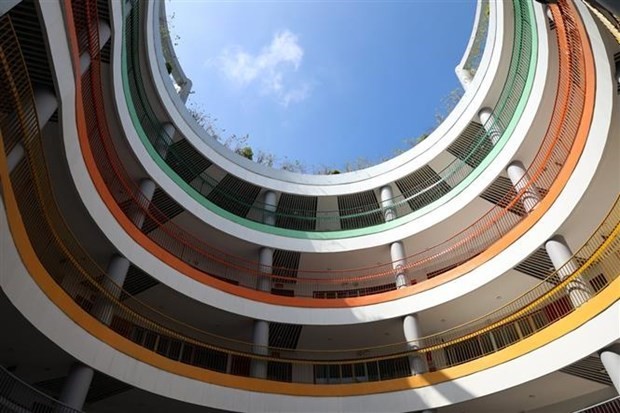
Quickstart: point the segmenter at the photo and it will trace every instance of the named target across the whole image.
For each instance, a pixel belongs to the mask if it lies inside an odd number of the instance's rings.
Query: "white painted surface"
[[[321,309],[292,308],[256,302],[234,296],[194,281],[177,270],[166,265],[134,242],[119,225],[98,196],[90,180],[81,155],[75,128],[75,114],[73,110],[62,110],[63,134],[67,157],[73,178],[85,204],[104,232],[117,247],[130,261],[168,286],[198,301],[238,314],[270,321],[299,324],[353,324],[398,317],[440,305],[475,289],[500,276],[526,257],[535,248],[556,232],[557,228],[566,220],[574,206],[578,204],[586,189],[591,183],[609,136],[609,121],[613,112],[610,102],[613,98],[609,65],[597,65],[598,76],[596,110],[590,135],[598,138],[589,140],[575,172],[562,193],[549,212],[534,228],[497,256],[465,276],[435,288],[400,300],[357,308]],[[52,42],[54,66],[69,70],[57,70],[62,107],[75,108],[73,83],[68,49],[63,42]],[[65,35],[61,24],[55,23],[56,14],[47,11],[44,15],[49,37]],[[608,191],[609,200],[599,199],[600,204],[610,205],[617,192]],[[597,42],[593,41],[598,59],[607,57]],[[112,3],[111,11],[116,14],[122,11]],[[617,151],[612,150],[607,152],[609,157],[618,156]],[[55,8],[46,2],[40,7],[48,9]],[[287,240],[288,249],[293,249],[291,240]],[[114,36],[114,42],[120,42],[120,36]],[[118,15],[113,19],[118,22]]]
[[[420,144],[403,154],[383,163],[360,171],[328,176],[304,175],[271,168],[258,164],[236,155],[210,137],[193,121],[170,83],[162,80],[168,78],[163,59],[160,45],[158,23],[148,24],[146,33],[147,51],[153,81],[156,85],[163,109],[170,116],[170,120],[192,145],[216,164],[232,174],[261,187],[289,193],[320,196],[361,192],[366,189],[380,187],[410,173],[426,164],[444,150],[462,131],[470,120],[475,118],[476,110],[483,104],[493,104],[487,101],[489,94],[494,95],[502,87],[504,78],[496,75],[503,69],[502,62],[510,56],[512,41],[512,32],[504,29],[506,24],[511,28],[512,10],[502,2],[491,2],[490,13],[489,36],[477,75],[463,98],[444,122],[427,138]],[[153,2],[147,9],[147,22],[156,22],[158,10],[157,3]]]
[[[620,301],[614,304],[589,322],[549,344],[508,362],[455,380],[417,389],[380,394],[346,397],[299,397],[244,391],[201,382],[169,373],[143,363],[115,350],[92,336],[80,328],[49,300],[34,282],[20,260],[7,227],[4,205],[0,203],[0,244],[3,259],[0,263],[0,274],[4,275],[2,279],[2,288],[15,307],[38,329],[55,343],[84,363],[106,374],[145,390],[164,396],[192,403],[228,410],[248,412],[396,412],[421,410],[425,408],[436,408],[482,396],[506,389],[548,374],[591,354],[620,338]]]
[[[486,188],[506,166],[520,147],[528,133],[543,133],[548,125],[531,125],[545,90],[548,59],[547,49],[543,47],[539,52],[537,73],[528,107],[530,108],[523,116],[507,145],[491,164],[471,185],[452,200],[407,224],[380,233],[346,239],[326,240],[311,240],[267,234],[232,222],[208,210],[192,198],[155,164],[137,136],[129,117],[123,91],[119,88],[115,88],[115,101],[122,127],[133,150],[147,172],[164,190],[192,214],[215,228],[239,238],[256,244],[278,249],[291,250],[303,252],[326,252],[349,251],[379,246],[409,237],[450,217],[457,211],[464,208]],[[354,192],[360,192],[401,177],[424,164],[423,162],[412,169],[402,170],[392,177],[387,172],[380,177],[386,181],[373,183],[367,180],[356,183]],[[113,52],[113,74],[116,84],[120,83],[122,77],[119,57],[121,40],[118,36],[114,41]],[[471,118],[476,118],[479,105],[492,103],[485,100],[489,98],[477,93],[475,98],[480,102],[471,101],[466,111],[471,111],[463,123],[463,129]],[[544,14],[541,7],[535,6],[537,21],[541,44],[546,44],[548,40],[544,27]],[[111,9],[115,30],[120,31],[120,6],[113,3]],[[487,94],[499,95],[497,88],[501,88],[502,84],[487,88]],[[193,142],[183,129],[187,124],[176,123],[179,132]],[[334,186],[324,185],[322,195],[333,193]],[[286,192],[303,193],[301,184],[294,184],[299,187],[295,191],[291,186]],[[209,149],[203,143],[204,148],[196,144],[197,148],[210,157]],[[431,155],[426,161],[430,161],[446,148],[442,147],[440,152]],[[504,45],[501,54],[510,52],[511,48]],[[503,15],[507,20],[512,14],[506,10]],[[231,172],[242,178],[248,180],[245,175]],[[420,154],[425,156],[432,154],[430,150]],[[167,102],[164,95],[164,104],[174,105],[174,102]],[[295,176],[307,178],[312,176],[294,174]],[[498,9],[502,9],[504,3],[497,3]],[[219,165],[227,169],[226,164]],[[488,84],[490,79],[484,78]]]

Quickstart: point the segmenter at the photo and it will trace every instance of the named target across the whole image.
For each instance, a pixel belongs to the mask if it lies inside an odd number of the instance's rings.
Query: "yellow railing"
[[[181,365],[238,376],[248,376],[252,361],[268,363],[268,379],[304,383],[349,383],[359,381],[382,381],[411,375],[411,360],[426,364],[431,371],[450,368],[501,350],[522,341],[569,315],[612,285],[620,273],[620,242],[619,238],[620,204],[617,200],[610,213],[588,241],[567,264],[527,293],[491,314],[458,327],[419,340],[415,343],[396,343],[386,346],[329,351],[318,351],[310,349],[257,348],[250,343],[224,337],[199,329],[169,317],[141,302],[110,281],[105,273],[82,247],[65,222],[56,204],[47,172],[31,87],[17,41],[7,17],[0,20],[0,99],[5,107],[14,110],[0,114],[0,127],[2,142],[1,168],[3,190],[7,196],[8,210],[14,205],[19,214],[10,214],[11,229],[25,233],[28,244],[18,247],[32,249],[48,275],[70,300],[70,304],[55,302],[69,314],[75,313],[75,305],[79,306],[82,327],[99,331],[104,326],[105,335],[113,334],[120,345],[143,349],[138,353],[147,362],[170,368]],[[18,144],[24,147],[27,157],[8,176],[5,155]],[[294,376],[292,372],[309,370],[310,374]],[[86,82],[77,88],[89,86]]]

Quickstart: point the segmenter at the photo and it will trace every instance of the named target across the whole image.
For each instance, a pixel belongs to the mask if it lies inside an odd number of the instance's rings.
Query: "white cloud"
[[[214,62],[225,77],[239,87],[246,87],[252,84],[258,84],[261,93],[275,97],[280,104],[286,107],[290,104],[304,101],[310,94],[310,87],[309,83],[294,84],[290,79],[293,72],[297,71],[301,64],[304,53],[297,36],[288,30],[284,30],[275,34],[269,45],[263,48],[259,54],[254,55],[238,47],[224,50]]]
[[[293,89],[289,90],[280,97],[280,102],[283,106],[288,107],[292,103],[297,103],[302,101],[306,99],[310,94],[311,89],[309,83],[303,83],[300,87]]]

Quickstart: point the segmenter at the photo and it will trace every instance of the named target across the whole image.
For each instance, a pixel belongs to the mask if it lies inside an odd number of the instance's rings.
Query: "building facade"
[[[0,276],[2,316],[0,411],[425,412],[620,412],[620,202],[620,27],[613,2],[559,0],[552,2],[479,0],[471,38],[456,73],[466,93],[436,130],[409,151],[365,170],[317,177],[268,168],[231,152],[200,126],[184,106],[193,86],[176,58],[167,26],[163,1],[61,0],[57,1],[9,0],[0,3]]]

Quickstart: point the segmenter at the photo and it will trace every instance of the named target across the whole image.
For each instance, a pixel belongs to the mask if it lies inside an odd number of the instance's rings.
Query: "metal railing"
[[[0,412],[7,413],[46,413],[50,412],[61,413],[77,413],[81,411],[72,408],[36,389],[12,374],[0,365]],[[0,21],[0,29],[7,27]]]
[[[204,168],[204,164],[212,164],[198,150],[191,153],[202,161],[192,163],[185,150],[180,150],[174,144],[173,137],[168,135],[150,104],[144,84],[144,77],[140,70],[140,61],[143,44],[140,12],[146,5],[140,2],[134,2],[124,28],[127,53],[128,89],[125,94],[129,104],[136,112],[135,128],[147,138],[157,154],[170,168],[177,179],[191,187],[206,205],[211,205],[214,197],[223,199],[216,205],[242,218],[262,222],[262,217],[267,213],[276,215],[275,226],[294,230],[313,231],[336,231],[349,228],[363,228],[383,223],[386,208],[381,206],[381,201],[369,203],[362,196],[355,206],[343,206],[337,210],[322,210],[299,208],[293,206],[279,207],[275,213],[256,196],[256,186],[249,184],[250,192],[235,192],[234,188],[224,187]],[[492,119],[479,128],[469,144],[453,148],[455,160],[435,174],[428,176],[414,172],[408,178],[414,180],[415,184],[389,201],[391,214],[397,219],[433,204],[450,192],[474,172],[478,173],[486,166],[485,162],[496,153],[493,149],[499,142],[492,136],[498,132],[503,133],[511,122],[520,117],[519,105],[528,99],[525,80],[533,69],[530,64],[536,51],[532,47],[532,39],[536,35],[531,20],[531,5],[529,1],[514,0],[514,41],[510,62],[510,69],[502,92],[494,109]]]
[[[570,314],[608,287],[620,274],[620,204],[617,200],[609,214],[589,239],[564,266],[526,293],[495,311],[463,325],[419,339],[414,343],[399,342],[381,346],[332,350],[295,349],[271,347],[261,349],[251,343],[233,339],[195,328],[180,320],[173,319],[141,302],[110,280],[103,269],[88,255],[65,222],[56,204],[47,173],[32,91],[16,39],[11,30],[1,30],[0,40],[0,100],[13,110],[0,116],[3,151],[18,143],[24,146],[26,157],[11,173],[9,190],[13,191],[28,238],[38,258],[52,278],[77,305],[101,323],[136,344],[177,362],[234,375],[248,376],[252,361],[268,363],[267,378],[280,381],[329,384],[385,380],[412,375],[411,362],[424,363],[432,371],[458,365],[500,350],[512,344],[524,340]],[[76,27],[96,22],[96,2],[83,2],[75,0],[73,4]],[[80,98],[85,99],[94,91],[89,88],[97,83],[97,57],[93,54],[93,69],[82,78]],[[85,125],[89,131],[96,125],[94,106],[83,100],[86,116]],[[561,0],[559,10],[567,20],[571,15],[571,9]],[[91,44],[87,50],[97,53]],[[9,56],[4,51],[16,51]]]
[[[620,412],[620,396],[616,396],[616,397],[581,410],[575,411],[572,413],[616,413]]]
[[[99,170],[117,204],[128,216],[139,209],[159,230],[142,231],[147,237],[182,261],[203,272],[248,288],[256,288],[257,277],[270,277],[273,285],[280,285],[296,296],[318,298],[345,298],[375,294],[395,289],[393,264],[389,263],[375,266],[322,271],[273,266],[271,275],[260,271],[258,262],[235,256],[194,237],[169,221],[168,216],[142,197],[136,185],[124,170],[113,145],[107,134],[105,121],[102,114],[99,127],[90,127],[89,142]],[[564,54],[559,56],[560,78],[554,112],[550,125],[526,177],[516,185],[521,191],[511,190],[496,193],[497,205],[470,226],[445,241],[423,251],[408,256],[405,268],[410,282],[437,276],[476,256],[502,238],[527,217],[522,205],[523,200],[531,198],[533,191],[542,200],[553,185],[563,185],[554,182],[569,155],[582,115],[584,104],[585,79],[580,75],[585,69],[578,38],[572,40],[571,18],[567,17],[568,23],[557,32],[560,49],[572,47],[575,51],[570,59]],[[132,9],[125,27],[137,25],[138,9]],[[525,84],[525,79],[519,74],[523,71],[515,68],[511,75],[516,83]],[[132,67],[132,59],[128,59],[128,72],[136,72]],[[138,39],[135,35],[129,43],[137,43]],[[527,36],[518,36],[527,44]],[[93,83],[93,93],[100,87]],[[88,95],[87,100],[92,101],[93,96]],[[98,106],[103,107],[100,96]],[[563,19],[557,9],[558,19]],[[91,116],[94,123],[98,117]],[[524,33],[529,31],[521,26]]]

